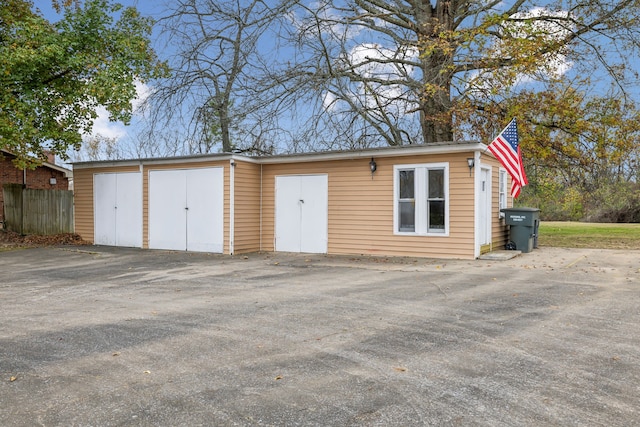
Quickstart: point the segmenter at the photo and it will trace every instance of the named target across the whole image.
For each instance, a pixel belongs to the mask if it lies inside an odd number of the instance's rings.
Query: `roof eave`
[[[262,164],[294,163],[365,158],[374,157],[397,157],[430,154],[442,154],[466,152],[483,152],[488,148],[485,144],[474,141],[444,143],[371,148],[367,149],[284,154],[251,157],[240,154],[230,153],[196,155],[161,158],[148,158],[124,160],[73,162],[72,164],[74,169],[98,168],[131,166],[169,164],[200,163],[204,161],[224,161],[231,160]]]

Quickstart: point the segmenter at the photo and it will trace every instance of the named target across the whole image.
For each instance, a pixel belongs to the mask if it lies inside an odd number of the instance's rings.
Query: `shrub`
[[[623,223],[636,223],[640,222],[640,185],[636,183],[626,182],[619,182],[617,183],[603,186],[591,194],[591,200],[589,213],[584,219],[590,222]]]
[[[640,223],[640,184],[629,182],[619,182],[610,184],[603,184],[595,190],[591,191],[577,187],[563,187],[556,183],[525,187],[520,198],[516,202],[517,206],[527,206],[540,208],[540,218],[545,221],[578,221],[612,223]]]

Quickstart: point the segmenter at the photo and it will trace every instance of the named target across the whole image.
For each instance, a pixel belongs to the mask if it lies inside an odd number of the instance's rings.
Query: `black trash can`
[[[538,247],[539,209],[527,207],[521,207],[517,208],[506,208],[501,210],[505,215],[505,223],[510,226],[510,235],[509,240],[515,244],[516,250],[527,253]]]

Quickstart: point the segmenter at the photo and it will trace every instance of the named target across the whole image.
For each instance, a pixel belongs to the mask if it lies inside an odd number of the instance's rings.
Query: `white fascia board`
[[[261,164],[261,158],[259,157],[254,157],[244,156],[240,154],[234,154],[229,157],[233,160],[256,164]]]
[[[132,159],[128,160],[117,160],[78,162],[72,163],[74,169],[96,168],[105,167],[117,167],[146,165],[157,165],[193,163],[200,163],[208,161],[227,161],[235,157],[230,154],[211,154],[209,155],[183,156],[176,157],[158,158]]]
[[[114,167],[133,166],[138,166],[144,163],[140,160],[115,160],[113,161],[97,161],[77,162],[71,163],[73,170],[92,168]]]
[[[258,164],[275,164],[315,162],[330,160],[344,160],[377,157],[399,157],[421,155],[428,155],[470,152],[490,153],[485,144],[477,142],[462,142],[460,143],[411,145],[375,148],[359,150],[345,150],[339,151],[287,154],[259,157],[253,157],[230,153],[160,158],[102,161],[77,162],[72,164],[74,169],[96,168],[107,167],[169,164],[200,163],[208,161],[227,161],[232,160]]]
[[[378,157],[398,157],[430,154],[432,155],[465,152],[483,152],[487,147],[485,144],[475,142],[471,143],[466,143],[450,144],[389,147],[349,151],[324,152],[283,155],[276,155],[268,157],[261,157],[256,159],[258,163],[267,164],[313,162],[329,160],[337,160]]]

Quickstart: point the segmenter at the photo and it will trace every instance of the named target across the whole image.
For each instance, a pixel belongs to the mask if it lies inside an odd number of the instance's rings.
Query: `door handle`
[[[304,200],[302,199],[300,199],[299,202],[304,203]]]

